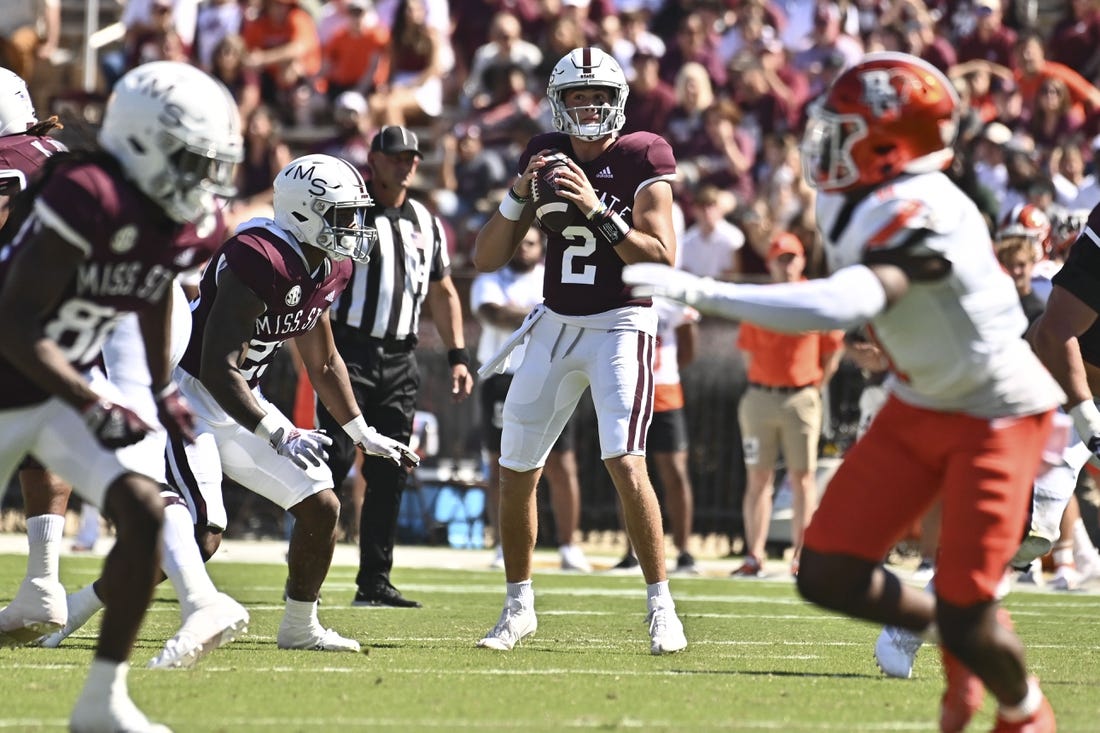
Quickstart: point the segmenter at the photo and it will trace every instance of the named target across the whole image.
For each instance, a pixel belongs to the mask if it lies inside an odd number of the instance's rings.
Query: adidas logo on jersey
[[[331,292],[327,294],[326,293],[325,300],[330,303],[334,302],[334,301],[336,294],[335,292]]]
[[[596,174],[596,178],[610,179],[614,178],[609,165]]]

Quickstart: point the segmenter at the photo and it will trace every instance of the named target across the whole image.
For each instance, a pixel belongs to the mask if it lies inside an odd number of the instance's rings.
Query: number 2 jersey
[[[192,338],[179,366],[196,379],[200,375],[204,334],[207,328],[216,328],[209,318],[218,287],[219,275],[228,268],[254,294],[264,302],[266,309],[255,321],[253,332],[240,370],[251,388],[258,386],[260,378],[285,341],[312,329],[344,289],[352,275],[353,263],[349,260],[337,261],[326,258],[315,273],[309,270],[302,247],[293,237],[269,220],[260,218],[243,223],[236,235],[227,240],[215,254],[202,277],[198,300],[192,304]]]
[[[912,257],[942,258],[950,264],[949,274],[931,282],[911,279],[907,293],[871,321],[869,329],[892,363],[890,388],[898,398],[914,406],[987,418],[1032,414],[1052,408],[1064,401],[1064,394],[1021,336],[1028,326],[1014,284],[995,258],[988,230],[976,206],[946,176],[939,172],[902,177],[878,188],[855,203],[838,194],[819,193],[817,200],[818,223],[826,239],[826,254],[831,271],[863,262],[873,262],[877,251],[906,248]]]
[[[560,233],[548,233],[543,294],[546,306],[558,314],[573,316],[594,315],[627,305],[647,305],[650,299],[634,299],[622,281],[623,261],[612,248],[596,238],[581,212],[577,212],[575,222]],[[676,180],[676,162],[670,146],[663,138],[649,132],[636,132],[619,137],[594,160],[582,163],[574,159],[587,176],[600,200],[629,224],[633,222],[632,211],[637,193],[655,182]],[[538,135],[530,140],[517,168],[522,172],[532,156],[547,148],[572,155],[572,147],[568,135],[555,132]]]
[[[18,226],[5,227],[4,234],[12,239],[0,244],[0,288],[10,275],[12,261],[21,247],[32,246],[37,232],[46,227],[81,252],[85,258],[42,324],[45,336],[53,340],[72,366],[82,373],[99,362],[104,342],[123,314],[145,310],[162,299],[176,274],[205,259],[221,230],[211,216],[207,231],[192,224],[181,225],[168,218],[156,203],[144,195],[126,179],[115,163],[105,157],[61,163],[51,171],[38,191],[29,214]],[[0,408],[22,407],[46,400],[51,396],[4,358],[0,356]],[[48,272],[39,274],[44,278],[52,277]]]

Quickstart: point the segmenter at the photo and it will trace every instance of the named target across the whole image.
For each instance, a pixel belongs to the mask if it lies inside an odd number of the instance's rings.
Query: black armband
[[[612,247],[616,246],[625,240],[632,229],[619,214],[607,209],[595,213],[590,217],[591,227],[600,239]]]
[[[470,360],[469,354],[466,348],[455,348],[449,350],[447,356],[449,365],[452,367],[458,365],[462,365],[469,366]]]

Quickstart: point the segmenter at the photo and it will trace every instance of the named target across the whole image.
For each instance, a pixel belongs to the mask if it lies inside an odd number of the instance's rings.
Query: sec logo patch
[[[285,304],[292,307],[300,304],[302,292],[300,286],[294,285],[288,292],[285,297]]]

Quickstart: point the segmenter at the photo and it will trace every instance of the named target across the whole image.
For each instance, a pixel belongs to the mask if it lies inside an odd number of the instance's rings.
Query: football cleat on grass
[[[0,647],[27,645],[46,635],[51,634],[63,628],[67,620],[66,594],[63,586],[58,582],[40,578],[25,578],[12,602],[0,611]]]
[[[676,614],[674,607],[660,607],[651,610],[647,618],[651,643],[651,654],[660,655],[678,652],[686,648],[687,641],[682,624]]]
[[[913,665],[918,651],[923,643],[923,638],[918,634],[906,629],[886,625],[882,630],[875,643],[874,654],[877,665],[882,672],[890,677],[906,679],[911,678]]]
[[[507,601],[499,619],[496,625],[476,645],[477,647],[505,651],[510,650],[522,639],[535,633],[538,625],[534,609],[522,607],[517,603]]]
[[[982,706],[985,690],[984,685],[974,673],[945,648],[941,648],[946,686],[941,702],[940,733],[960,733],[965,730],[973,716]]]
[[[333,629],[324,629],[318,626],[302,629],[294,629],[281,624],[277,638],[277,644],[279,649],[287,649],[340,652],[358,652],[362,649],[358,641],[343,637]]]
[[[215,649],[231,642],[248,631],[249,615],[246,609],[226,594],[218,593],[210,603],[193,611],[176,634],[167,641],[162,651],[147,664],[149,669],[189,668]]]

